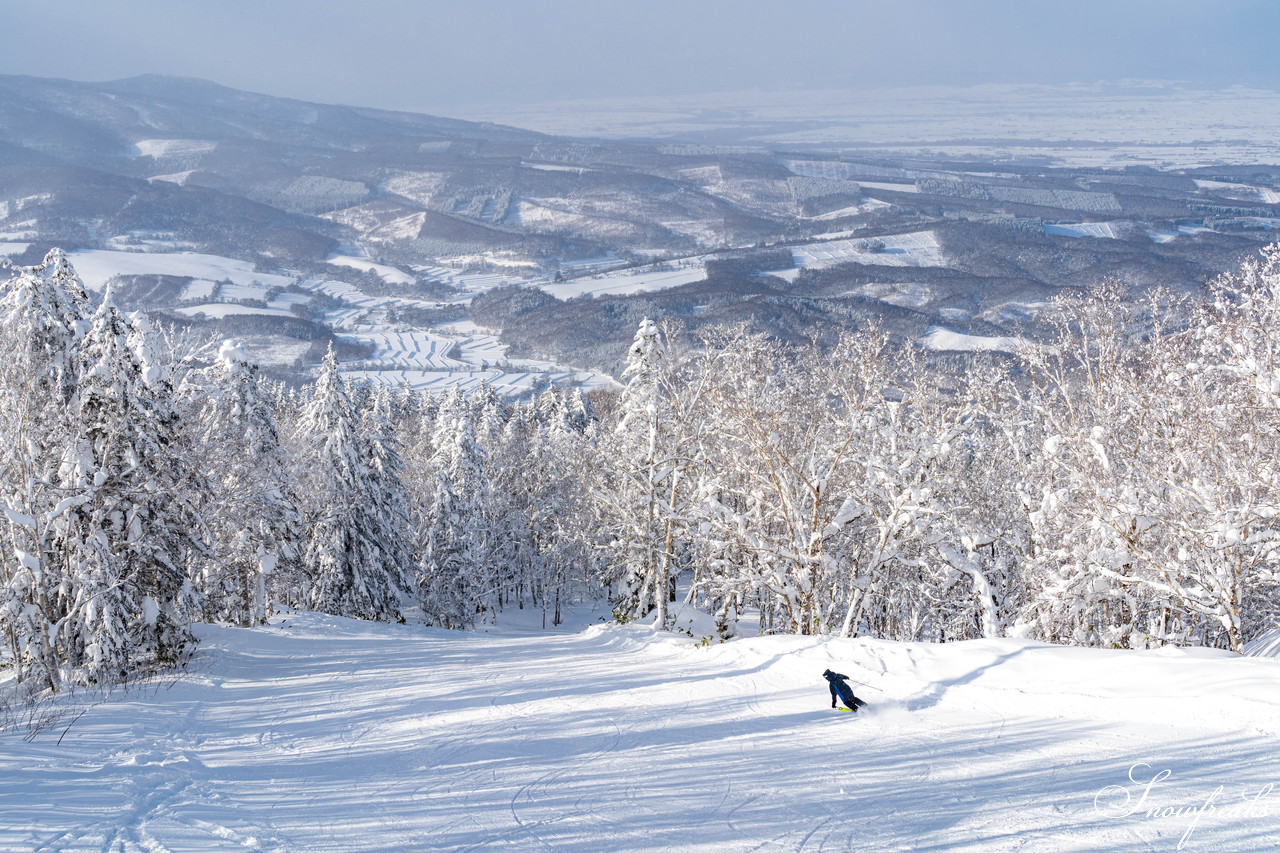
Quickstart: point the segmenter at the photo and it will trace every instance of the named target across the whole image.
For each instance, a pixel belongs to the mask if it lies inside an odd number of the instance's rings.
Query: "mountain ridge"
[[[952,157],[551,136],[508,126],[259,95],[194,78],[144,75],[99,84],[8,75],[0,80],[0,239],[31,263],[53,244],[71,250],[194,251],[233,258],[301,279],[320,276],[367,293],[385,293],[390,284],[369,271],[368,264],[396,268],[398,295],[423,302],[412,310],[454,316],[471,303],[498,326],[510,352],[615,372],[637,322],[647,316],[671,317],[689,329],[738,322],[787,339],[820,339],[870,322],[931,346],[976,335],[998,339],[1019,333],[1053,294],[1115,276],[1139,290],[1158,284],[1190,292],[1267,241],[1280,223],[1280,166],[1206,166],[1190,169],[1059,167],[1032,160],[970,161]],[[513,312],[456,278],[478,272],[484,282],[545,288],[555,302]],[[329,264],[334,255],[354,256],[365,268]],[[145,303],[136,307],[167,310],[187,305]]]

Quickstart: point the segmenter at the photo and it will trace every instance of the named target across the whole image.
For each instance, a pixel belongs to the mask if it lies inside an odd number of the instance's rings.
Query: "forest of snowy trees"
[[[473,626],[508,608],[534,608],[552,625],[569,602],[608,595],[616,617],[669,626],[677,594],[712,613],[722,639],[749,613],[767,631],[938,640],[1019,635],[1066,643],[1132,648],[1174,643],[1239,648],[1277,620],[1280,596],[1280,247],[1215,282],[1203,304],[1182,304],[1163,294],[1134,299],[1111,284],[1054,304],[1052,337],[1008,357],[975,357],[942,364],[869,328],[826,348],[797,346],[725,329],[695,342],[650,320],[641,325],[629,354],[621,393],[594,398],[550,389],[515,404],[489,390],[431,396],[345,382],[331,353],[311,388],[298,392],[265,381],[234,341],[213,349],[178,343],[144,319],[91,299],[60,251],[36,266],[12,269],[0,295],[0,502],[5,538],[0,565],[0,661],[35,689],[115,681],[183,659],[194,620],[260,624],[277,604],[366,619],[418,619],[450,629]]]

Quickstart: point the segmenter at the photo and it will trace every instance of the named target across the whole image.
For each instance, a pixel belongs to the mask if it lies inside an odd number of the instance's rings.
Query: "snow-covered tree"
[[[292,479],[272,407],[261,386],[257,368],[237,341],[224,341],[214,365],[187,377],[182,389],[187,412],[187,433],[200,450],[195,459],[210,485],[203,513],[210,527],[212,550],[195,576],[206,618],[231,620],[242,625],[260,624],[268,617],[273,596],[295,601],[300,578],[297,572],[301,549],[300,518]]]
[[[0,378],[15,398],[0,419],[6,438],[0,472],[13,564],[6,568],[1,616],[20,675],[34,675],[41,684],[55,689],[65,679],[114,682],[141,668],[177,660],[188,641],[192,594],[185,569],[190,558],[204,551],[202,523],[194,505],[204,483],[189,463],[166,370],[151,358],[145,323],[124,317],[106,300],[90,320],[83,313],[88,298],[65,257],[55,250],[40,266],[19,270],[0,307],[0,336],[8,353]]]
[[[762,622],[786,631],[807,634],[827,631],[833,620],[833,589],[838,568],[828,555],[831,540],[844,524],[836,484],[858,438],[856,434],[837,435],[827,409],[827,389],[820,387],[823,380],[784,345],[761,337],[740,337],[705,347],[716,359],[701,369],[715,374],[709,401],[715,412],[711,434],[706,437],[708,456],[698,494],[702,550],[719,569],[719,582],[727,571],[737,586],[766,596],[754,602],[762,606]]]
[[[1102,285],[1085,297],[1059,299],[1054,316],[1055,336],[1047,346],[1026,347],[1021,354],[1029,378],[1022,405],[1035,416],[1026,474],[1038,491],[1027,495],[1030,548],[1024,568],[1035,596],[1029,619],[1039,636],[1055,641],[1122,646],[1141,644],[1152,612],[1137,583],[1142,567],[1138,556],[1156,534],[1153,528],[1159,509],[1152,501],[1150,417],[1161,414],[1151,370],[1139,332],[1147,324],[1137,311],[1126,310],[1127,301],[1115,285]]]
[[[1203,363],[1196,361],[1195,365],[1211,372],[1224,372],[1238,379],[1255,406],[1272,411],[1280,411],[1280,242],[1264,248],[1258,258],[1246,258],[1237,270],[1222,275],[1212,283],[1209,304],[1199,313],[1193,330]]]
[[[1048,639],[1131,647],[1167,643],[1205,642],[1243,648],[1249,615],[1267,612],[1275,600],[1278,481],[1279,425],[1267,404],[1264,331],[1253,324],[1253,312],[1265,312],[1266,294],[1253,289],[1237,304],[1220,288],[1217,303],[1188,328],[1185,311],[1169,312],[1167,296],[1137,302],[1114,287],[1101,287],[1086,299],[1063,306],[1062,332],[1056,346],[1028,354],[1027,361],[1039,385],[1031,402],[1045,427],[1040,464],[1041,500],[1030,516],[1033,548],[1025,568],[1038,595],[1031,623]],[[1248,316],[1233,315],[1234,305],[1253,300]],[[1242,283],[1259,271],[1248,265]]]
[[[987,536],[964,511],[964,498],[959,493],[970,477],[973,406],[962,384],[939,366],[926,366],[915,351],[892,346],[886,337],[865,334],[844,340],[833,352],[832,365],[846,380],[833,386],[839,399],[832,414],[837,433],[858,434],[849,473],[836,481],[845,526],[836,553],[851,569],[841,593],[847,602],[840,630],[846,637],[859,630],[900,639],[949,639],[998,634],[1000,630],[989,573],[976,552]]]
[[[681,514],[678,507],[689,486],[685,474],[687,455],[678,445],[672,406],[674,375],[664,333],[657,323],[647,318],[640,325],[629,350],[617,425],[600,449],[617,463],[611,467],[614,476],[605,484],[599,504],[604,525],[613,535],[607,543],[611,556],[615,614],[626,620],[653,614],[656,626],[669,626],[669,602],[673,598]]]
[[[406,467],[400,451],[401,445],[396,424],[402,421],[402,409],[389,387],[380,384],[372,388],[360,422],[367,449],[369,509],[372,514],[375,534],[386,557],[397,570],[396,585],[407,590],[412,582],[412,568],[415,563],[412,532],[417,523],[404,479]]]
[[[308,604],[323,612],[366,619],[393,619],[399,617],[399,579],[404,568],[396,563],[402,554],[385,533],[379,506],[382,496],[373,494],[370,470],[372,455],[346,392],[332,348],[326,355],[310,401],[300,417],[297,438],[300,468],[297,477],[307,533],[303,556],[304,568],[313,579]]]
[[[492,580],[489,576],[489,534],[485,522],[485,504],[490,492],[485,465],[486,453],[476,442],[471,421],[464,415],[440,420],[433,444],[436,448],[434,484],[423,546],[419,590],[423,612],[431,623],[447,628],[463,628],[473,624],[478,614],[491,605]]]
[[[41,686],[57,688],[63,679],[64,645],[58,642],[61,625],[66,615],[59,591],[69,579],[53,545],[54,527],[69,505],[56,482],[57,468],[72,429],[74,396],[79,373],[80,343],[88,324],[84,312],[88,300],[82,285],[60,251],[54,250],[38,266],[16,269],[0,300],[0,380],[7,401],[0,409],[0,507],[4,515],[7,539],[0,570],[0,625],[19,681],[31,678]]]
[[[1169,451],[1174,462],[1168,475],[1168,492],[1183,545],[1171,555],[1159,591],[1171,595],[1224,633],[1234,651],[1280,618],[1280,552],[1275,545],[1280,533],[1280,334],[1280,244],[1273,244],[1212,284],[1209,302],[1166,357],[1165,386],[1176,390],[1181,404],[1173,415],[1185,438]]]
[[[69,504],[54,526],[54,546],[68,581],[61,590],[67,615],[59,633],[67,637],[67,656],[71,666],[82,666],[93,678],[110,680],[125,674],[143,654],[161,662],[174,660],[191,637],[187,629],[193,594],[185,569],[189,557],[204,550],[202,521],[193,504],[201,484],[180,442],[175,401],[167,380],[147,368],[136,351],[137,329],[107,301],[96,313],[81,345],[81,371],[76,385],[73,429],[55,479]]]
[[[1028,593],[1022,568],[1029,550],[1029,537],[1027,489],[1035,487],[1026,477],[1028,415],[1018,407],[1005,363],[967,358],[961,375],[942,376],[941,381],[950,385],[948,419],[963,422],[963,432],[947,439],[947,452],[936,460],[942,466],[932,480],[933,501],[945,511],[931,522],[933,546],[943,558],[945,572],[940,582],[925,586],[925,597],[935,599],[940,640],[970,636],[997,637],[1018,629],[1025,610]]]
[[[500,584],[499,606],[526,607],[526,603],[542,609],[545,624],[560,624],[563,607],[589,589],[596,561],[593,545],[597,538],[591,524],[588,499],[591,474],[586,468],[593,458],[590,423],[575,412],[577,395],[568,396],[547,388],[530,403],[514,407],[502,433],[488,448],[487,466],[491,486],[487,509],[490,557],[495,583]]]
[[[898,374],[910,356],[891,351],[884,335],[866,334],[845,339],[830,352],[799,350],[765,338],[736,335],[708,341],[699,374],[714,374],[704,398],[711,411],[702,416],[702,440],[682,439],[684,446],[701,445],[698,514],[700,519],[698,591],[714,591],[713,600],[752,601],[761,607],[765,629],[805,633],[871,631],[883,635],[917,634],[936,628],[937,614],[923,590],[940,570],[938,521],[946,515],[937,499],[937,478],[962,419],[944,399],[919,382],[918,374]]]

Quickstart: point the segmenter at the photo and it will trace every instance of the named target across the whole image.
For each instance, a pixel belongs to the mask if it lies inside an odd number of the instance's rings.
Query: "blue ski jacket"
[[[833,672],[827,668],[822,675],[828,681],[831,697],[832,707],[836,708],[837,696],[849,710],[856,711],[864,702],[856,697],[847,683],[848,676]]]

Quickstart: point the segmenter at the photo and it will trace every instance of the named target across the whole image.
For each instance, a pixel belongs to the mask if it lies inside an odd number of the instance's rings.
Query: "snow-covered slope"
[[[25,743],[21,731],[0,734],[0,849],[52,851],[386,851],[543,850],[566,851],[1080,851],[1272,849],[1280,827],[1280,806],[1269,792],[1280,773],[1275,757],[1280,724],[1280,662],[1199,649],[1140,653],[1062,648],[1021,641],[982,641],[937,645],[789,637],[756,638],[708,647],[640,627],[594,627],[578,633],[458,633],[299,614],[260,630],[207,627],[189,676],[170,686],[123,693]],[[830,710],[822,670],[846,672],[873,706],[857,716]]]
[[[1243,654],[1247,656],[1280,658],[1280,629],[1272,629],[1255,638],[1244,647]]]

